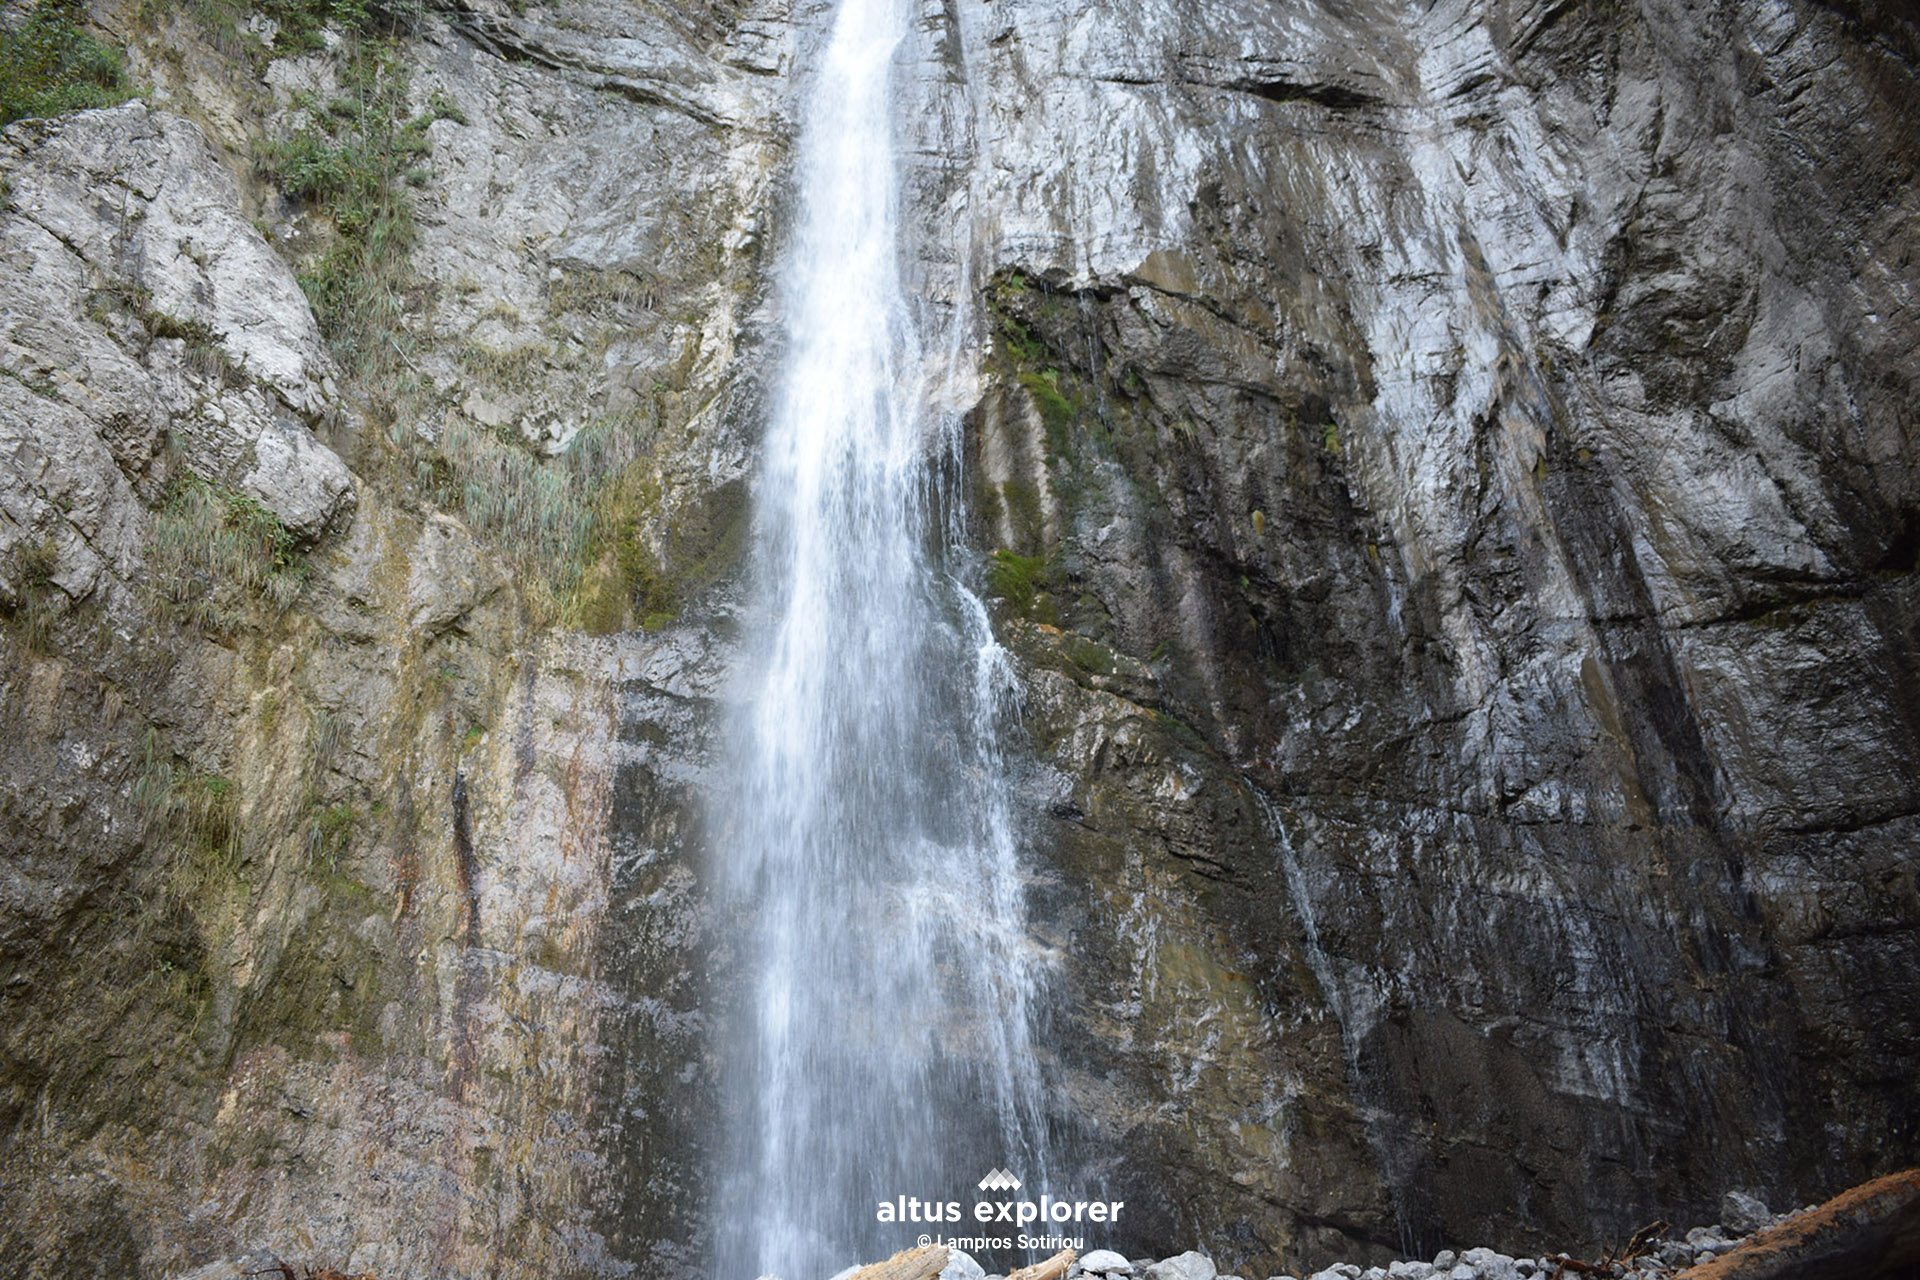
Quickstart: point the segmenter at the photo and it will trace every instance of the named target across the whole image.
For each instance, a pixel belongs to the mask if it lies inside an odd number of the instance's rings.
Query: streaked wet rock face
[[[1336,1253],[1335,1233],[1400,1253],[1491,1237],[1511,1248],[1619,1234],[1743,1184],[1809,1197],[1913,1156],[1916,929],[1916,484],[1915,141],[1893,123],[1917,104],[1914,30],[1892,12],[1791,5],[1442,5],[1012,6],[958,17],[976,112],[966,188],[997,237],[983,319],[997,341],[989,393],[975,414],[980,541],[1022,557],[1011,640],[1029,663],[1036,792],[1059,862],[1057,925],[1093,1036],[1061,1041],[1083,1117],[1135,1201],[1248,1258],[1299,1265]]]

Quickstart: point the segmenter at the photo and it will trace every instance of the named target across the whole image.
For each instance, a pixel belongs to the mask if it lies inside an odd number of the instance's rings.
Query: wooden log
[[[1006,1280],[1061,1280],[1077,1258],[1075,1250],[1067,1249],[1041,1262],[1014,1272]]]
[[[1758,1233],[1710,1262],[1681,1271],[1675,1280],[1907,1280],[1920,1275],[1920,1168],[1886,1176],[1852,1188],[1811,1211]]]
[[[885,1261],[869,1265],[854,1273],[848,1280],[935,1280],[947,1266],[949,1255],[944,1245],[930,1245],[901,1251]]]

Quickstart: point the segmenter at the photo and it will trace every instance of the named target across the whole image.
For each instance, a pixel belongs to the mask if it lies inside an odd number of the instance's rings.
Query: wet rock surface
[[[1897,993],[1916,970],[1913,493],[1913,235],[1913,142],[1889,124],[1915,102],[1912,45],[1820,6],[1571,8],[1523,3],[1269,9],[1144,6],[1096,19],[1070,5],[1020,6],[956,20],[974,95],[962,192],[991,238],[971,276],[996,354],[972,422],[979,536],[1028,676],[1034,827],[1054,848],[1053,935],[1067,953],[1062,1072],[1089,1141],[1153,1238],[1207,1238],[1224,1264],[1270,1267],[1493,1236],[1531,1245],[1624,1236],[1665,1206],[1704,1216],[1727,1184],[1801,1200],[1912,1157],[1914,1021]],[[1828,227],[1874,228],[1843,249]]]

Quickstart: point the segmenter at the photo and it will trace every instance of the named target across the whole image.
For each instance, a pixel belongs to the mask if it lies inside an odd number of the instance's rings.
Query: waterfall
[[[728,1124],[715,1225],[720,1280],[768,1274],[810,1280],[912,1244],[922,1228],[876,1222],[877,1204],[902,1196],[973,1202],[975,1181],[994,1167],[1010,1166],[1037,1196],[1046,1179],[1041,1089],[1029,1041],[1040,967],[1022,926],[1022,885],[997,733],[1012,694],[1011,672],[961,571],[958,422],[929,408],[921,335],[902,288],[899,180],[894,150],[892,69],[909,20],[904,0],[841,0],[808,94],[797,158],[797,226],[782,269],[785,360],[768,425],[757,495],[749,685],[733,736],[739,788],[723,800],[717,886],[748,986],[735,1026],[723,1034]]]

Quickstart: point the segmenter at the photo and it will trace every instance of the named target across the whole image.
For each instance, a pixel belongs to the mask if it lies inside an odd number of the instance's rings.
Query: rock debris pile
[[[1707,1277],[1798,1275],[1800,1266],[1863,1266],[1862,1274],[1887,1274],[1886,1265],[1902,1266],[1883,1246],[1909,1234],[1897,1228],[1916,1214],[1918,1180],[1911,1173],[1892,1175],[1861,1186],[1826,1204],[1776,1216],[1758,1197],[1737,1190],[1724,1196],[1719,1223],[1680,1231],[1658,1222],[1597,1262],[1556,1254],[1515,1258],[1487,1247],[1440,1251],[1431,1261],[1406,1259],[1369,1267],[1341,1262],[1314,1272],[1305,1280],[1569,1280],[1573,1277],[1656,1277],[1684,1272]],[[1113,1251],[1095,1250],[1076,1260],[1064,1280],[1229,1280],[1206,1254],[1194,1250],[1162,1260],[1128,1259]],[[1710,1264],[1726,1259],[1722,1266],[1706,1270]],[[1301,1280],[1292,1275],[1267,1280]]]

